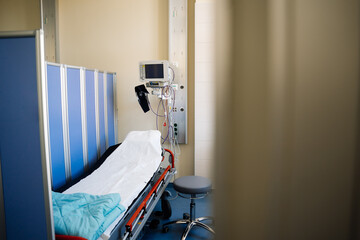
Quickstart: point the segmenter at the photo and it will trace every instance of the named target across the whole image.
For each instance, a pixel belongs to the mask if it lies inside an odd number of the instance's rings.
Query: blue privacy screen
[[[0,216],[0,238],[4,236],[5,229],[7,239],[50,239],[53,231],[51,208],[50,183],[47,173],[51,174],[51,186],[53,190],[59,189],[85,172],[87,166],[95,164],[100,154],[105,153],[107,136],[110,144],[116,143],[114,121],[114,92],[106,86],[112,87],[111,83],[115,84],[114,75],[61,64],[43,62],[42,30],[7,34],[0,34],[0,167],[0,176],[2,185],[0,190],[0,210],[5,213]],[[46,75],[46,79],[41,78]]]
[[[52,190],[62,189],[65,184],[77,179],[90,167],[94,166],[97,160],[105,151],[107,147],[107,136],[109,146],[116,144],[115,125],[115,107],[114,86],[115,84],[114,73],[105,73],[80,67],[69,66],[61,64],[47,63],[47,75],[49,116],[50,144],[49,142],[52,170]]]
[[[98,79],[98,90],[99,116],[99,128],[100,148],[100,155],[101,155],[105,152],[106,148],[106,138],[105,131],[104,106],[104,74],[105,73],[99,72]]]
[[[27,239],[31,236],[32,239],[47,239],[47,226],[45,209],[43,175],[41,149],[41,138],[40,134],[38,93],[37,86],[36,44],[35,37],[11,37],[9,38],[0,38],[0,142],[0,154],[6,227],[6,233],[7,239]]]
[[[90,70],[86,70],[85,74],[86,92],[86,105],[87,127],[87,134],[88,156],[88,160],[89,166],[92,166],[96,161],[98,157],[97,154],[96,128],[95,102],[95,88],[94,71]]]
[[[75,179],[83,173],[84,169],[83,149],[82,134],[81,104],[80,76],[80,69],[74,68],[67,68],[67,83],[68,111],[69,133],[70,160],[71,162],[71,178]]]
[[[107,110],[108,134],[108,145],[111,146],[115,144],[115,137],[114,118],[114,110],[115,112],[114,105],[114,100],[115,102],[114,95],[114,75],[112,74],[107,74]]]
[[[60,66],[47,65],[47,78],[52,80],[47,82],[48,90],[48,103],[49,113],[50,147],[50,152],[52,172],[52,184],[54,189],[58,188],[66,183],[66,178],[64,156],[64,148],[63,125],[62,111],[61,94],[61,71]]]

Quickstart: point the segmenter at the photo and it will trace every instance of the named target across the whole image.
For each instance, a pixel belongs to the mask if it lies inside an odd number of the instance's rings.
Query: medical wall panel
[[[88,155],[88,162],[89,166],[90,166],[94,165],[98,157],[97,150],[96,129],[96,125],[95,102],[95,86],[94,71],[92,70],[86,70],[85,73],[85,78],[86,100],[86,109],[87,129],[87,133]]]
[[[188,56],[187,54],[188,50],[187,44],[188,40],[187,17],[188,10],[187,4],[187,0],[169,0],[169,56],[168,60],[176,66],[173,68],[175,75],[175,83],[179,85],[179,88],[176,93],[175,105],[173,109],[173,120],[176,125],[176,129],[175,133],[178,143],[183,144],[187,144],[187,95],[188,90],[187,85],[187,60]]]
[[[105,126],[105,122],[104,95],[104,74],[103,72],[99,72],[98,75],[98,106],[99,112],[98,110],[99,132],[100,147],[99,145],[100,155],[101,155],[105,152],[106,148],[106,139]]]
[[[37,39],[31,36],[21,37],[4,37],[0,36],[0,140],[0,155],[6,228],[6,235],[7,239],[44,239],[48,239],[47,228],[47,214],[45,204],[45,200],[46,194],[44,188],[42,153],[42,137],[41,133],[42,129],[39,122],[40,118],[39,92],[38,91],[37,52]]]
[[[47,64],[47,86],[49,121],[50,148],[51,167],[52,175],[52,187],[55,191],[59,187],[63,186],[66,182],[64,146],[63,127],[62,107],[61,96],[61,70],[60,66],[51,65]]]
[[[67,81],[67,95],[68,111],[69,143],[71,166],[71,178],[75,179],[81,175],[84,171],[83,151],[82,132],[81,104],[81,99],[80,76],[80,68],[75,68],[67,67],[67,71],[66,75]]]
[[[107,91],[107,118],[108,142],[108,146],[111,146],[115,144],[115,118],[114,113],[115,115],[114,98],[114,74],[108,73],[107,74],[107,85],[106,83]]]

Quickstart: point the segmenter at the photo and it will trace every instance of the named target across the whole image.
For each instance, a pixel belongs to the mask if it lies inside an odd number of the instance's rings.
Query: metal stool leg
[[[201,222],[207,220],[215,221],[214,220],[214,218],[209,216],[205,217],[200,217],[196,219],[196,221],[200,221]]]
[[[203,229],[207,230],[212,233],[215,234],[215,232],[211,227],[201,222],[206,220],[210,220],[214,221],[214,217],[203,217],[195,218],[195,210],[196,206],[195,201],[196,195],[192,194],[191,198],[190,209],[190,218],[188,219],[183,219],[175,221],[170,222],[163,225],[163,230],[167,230],[163,232],[167,232],[168,228],[167,226],[173,224],[187,224],[186,228],[183,233],[181,239],[181,240],[185,240],[188,235],[190,231],[194,226],[198,226],[203,228]]]
[[[182,238],[181,236],[181,240],[185,240],[188,234],[192,228],[195,224],[195,222],[190,222],[187,226],[184,232],[183,233]]]
[[[162,229],[164,233],[168,232],[169,229],[168,226],[174,224],[188,224],[192,221],[186,219],[182,219],[180,220],[172,221],[165,224],[163,224]]]
[[[165,227],[172,224],[187,224],[191,222],[188,220],[181,219],[181,220],[172,221],[167,223],[163,224],[163,227]]]
[[[192,223],[194,223],[194,224],[203,228],[209,231],[214,234],[215,234],[215,232],[212,228],[205,224],[201,222],[196,221]]]

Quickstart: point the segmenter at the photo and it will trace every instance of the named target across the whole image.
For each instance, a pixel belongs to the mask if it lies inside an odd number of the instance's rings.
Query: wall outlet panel
[[[176,92],[175,104],[173,114],[175,135],[177,138],[179,144],[187,144],[187,70],[187,0],[169,0],[169,61],[175,72],[175,83],[178,84],[178,89]]]

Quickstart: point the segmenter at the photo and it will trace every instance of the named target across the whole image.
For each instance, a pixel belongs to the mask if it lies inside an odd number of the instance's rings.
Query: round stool
[[[212,228],[202,222],[202,221],[207,220],[213,220],[213,217],[203,217],[195,218],[195,200],[204,197],[211,191],[212,185],[210,180],[204,177],[198,176],[185,176],[175,180],[173,184],[175,189],[179,194],[179,196],[190,199],[191,200],[190,207],[190,217],[170,222],[163,225],[163,232],[168,232],[168,225],[175,224],[188,224],[181,238],[182,240],[186,239],[187,236],[193,226],[199,226],[209,231],[214,234],[216,233]]]

